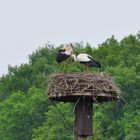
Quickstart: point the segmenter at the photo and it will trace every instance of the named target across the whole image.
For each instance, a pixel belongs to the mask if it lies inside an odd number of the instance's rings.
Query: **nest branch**
[[[50,82],[48,86],[48,89],[47,94],[50,99],[54,100],[58,98],[60,99],[62,98],[66,100],[67,100],[68,97],[68,101],[70,96],[72,101],[74,98],[75,100],[75,96],[90,96],[96,98],[102,97],[102,99],[106,98],[117,99],[119,98],[120,92],[119,88],[116,85],[112,77],[110,76],[106,73],[93,74],[81,73],[76,73],[72,74],[68,73],[67,74],[63,74],[57,73],[59,74],[54,74],[50,76]],[[99,99],[98,100],[99,102]]]

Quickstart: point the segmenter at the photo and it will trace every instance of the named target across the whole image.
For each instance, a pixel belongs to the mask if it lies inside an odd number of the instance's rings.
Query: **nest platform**
[[[48,98],[53,101],[73,102],[75,102],[82,97],[88,98],[93,100],[93,102],[104,102],[117,100],[119,99],[120,91],[118,87],[116,85],[112,77],[106,73],[101,72],[101,73],[96,74],[80,73],[74,73],[72,74],[68,73],[64,74],[60,73],[54,74],[50,76],[50,79],[47,92]]]

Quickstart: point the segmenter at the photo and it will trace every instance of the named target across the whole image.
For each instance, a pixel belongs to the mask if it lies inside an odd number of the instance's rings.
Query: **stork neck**
[[[71,56],[75,62],[76,60],[77,62],[77,58],[75,54],[72,54]]]

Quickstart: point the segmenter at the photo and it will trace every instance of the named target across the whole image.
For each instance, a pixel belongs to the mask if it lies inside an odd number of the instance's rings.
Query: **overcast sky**
[[[130,34],[137,34],[140,29],[140,0],[0,0],[0,76],[7,73],[7,66],[9,65],[13,66],[28,62],[28,55],[35,51],[40,46],[42,46],[49,41],[57,46],[60,44],[68,42],[78,42],[82,41],[91,43],[95,48],[99,44],[104,42],[108,38],[113,34],[119,40],[126,36]]]

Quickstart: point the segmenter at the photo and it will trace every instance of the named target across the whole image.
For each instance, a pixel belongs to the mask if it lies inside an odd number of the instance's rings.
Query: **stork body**
[[[61,62],[66,60],[70,57],[74,50],[74,48],[72,44],[71,43],[69,44],[65,44],[63,48],[62,48],[57,52],[59,52],[56,59],[58,63],[62,63]]]
[[[72,57],[74,60],[75,61],[81,62],[80,63],[85,65],[89,67],[91,67],[100,68],[101,66],[102,65],[98,62],[91,56],[85,53],[79,53],[81,54],[77,55],[77,58],[73,53]]]
[[[59,50],[59,52],[56,59],[58,63],[62,63],[61,62],[66,60],[70,57],[71,53],[71,52],[64,50]]]
[[[92,59],[94,58],[89,55],[84,53],[82,53],[77,56],[77,61],[81,62],[80,63],[90,67],[94,67],[99,68],[101,67],[101,64],[94,59]]]

